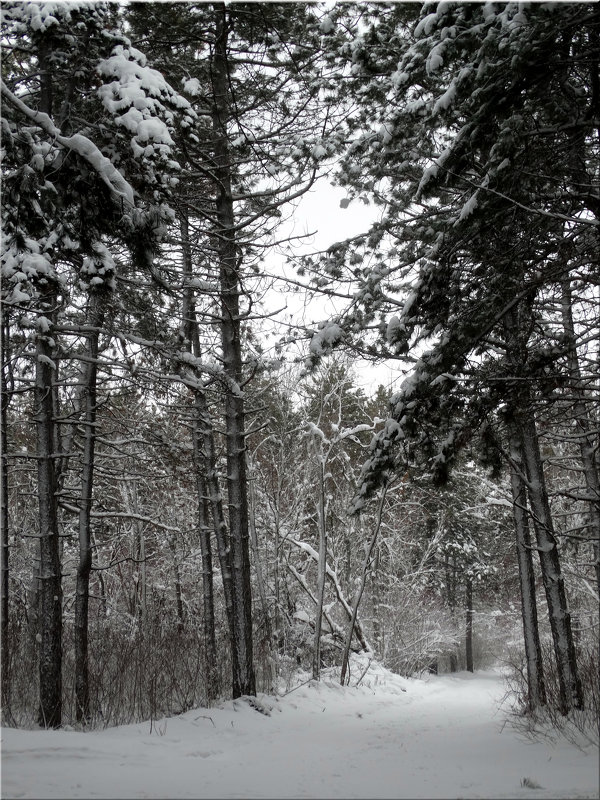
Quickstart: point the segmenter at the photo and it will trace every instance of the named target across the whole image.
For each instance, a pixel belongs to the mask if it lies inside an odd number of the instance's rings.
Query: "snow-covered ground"
[[[497,670],[405,680],[373,665],[358,686],[341,688],[330,676],[319,684],[308,682],[277,698],[262,695],[252,703],[245,699],[224,702],[217,708],[197,709],[174,718],[92,732],[2,729],[2,798],[274,798],[543,798],[598,798],[598,748],[579,749],[565,741],[531,741],[514,731],[500,705],[506,689]]]

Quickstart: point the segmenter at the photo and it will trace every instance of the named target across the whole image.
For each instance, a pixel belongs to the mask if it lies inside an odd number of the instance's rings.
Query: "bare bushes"
[[[89,641],[90,645],[90,716],[87,726],[97,728],[151,720],[184,712],[191,708],[208,705],[205,683],[204,657],[199,620],[182,629],[175,621],[157,614],[143,621],[122,615],[96,617],[90,621]],[[24,620],[14,617],[11,621],[9,662],[3,665],[3,680],[9,700],[3,710],[3,724],[27,727],[36,725],[37,693],[37,645],[34,634]],[[63,687],[64,725],[75,725],[75,679],[73,649],[73,627],[69,618],[65,621],[63,663]],[[228,675],[228,660],[226,642],[218,642],[220,676]]]
[[[183,712],[204,702],[203,657],[200,638],[195,630],[180,630],[175,626],[165,631],[156,619],[142,625],[136,625],[128,632],[118,630],[103,621],[91,631],[90,662],[92,725],[109,726],[157,718]],[[65,664],[67,690],[71,692],[71,664]]]
[[[24,606],[18,606],[18,612],[9,617],[7,657],[2,662],[2,686],[3,690],[2,721],[3,726],[28,727],[36,724],[39,692],[38,657],[38,645],[36,641],[36,633],[27,616]]]
[[[544,636],[542,643],[542,651],[547,702],[545,706],[533,709],[529,707],[524,653],[521,648],[513,648],[508,661],[506,680],[512,703],[510,718],[512,723],[522,732],[534,738],[561,735],[574,744],[581,747],[591,744],[598,744],[600,740],[600,691],[599,672],[600,668],[598,646],[595,636],[590,636],[579,642],[577,648],[577,662],[583,689],[584,705],[582,710],[571,710],[568,716],[561,715],[561,708],[558,675],[553,654],[552,642],[548,636]]]

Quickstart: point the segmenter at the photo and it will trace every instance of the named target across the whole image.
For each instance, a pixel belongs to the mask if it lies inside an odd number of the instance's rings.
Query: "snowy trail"
[[[2,730],[2,798],[13,798],[298,798],[565,798],[596,798],[598,794],[598,750],[583,752],[566,743],[531,742],[517,735],[497,706],[505,691],[498,674],[492,671],[407,681],[382,671],[358,688],[342,688],[332,681],[302,686],[282,698],[259,697],[258,705],[271,714],[260,713],[243,700],[224,703],[221,708],[200,709],[153,724],[135,725],[84,734],[72,731]],[[525,777],[544,788],[531,789],[521,784]]]

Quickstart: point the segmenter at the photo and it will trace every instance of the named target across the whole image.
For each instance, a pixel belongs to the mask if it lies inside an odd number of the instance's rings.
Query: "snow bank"
[[[2,797],[35,798],[367,798],[595,798],[598,793],[598,750],[581,751],[565,742],[525,742],[513,731],[499,707],[505,690],[500,674],[493,671],[403,680],[372,661],[365,673],[368,660],[352,659],[350,687],[340,687],[336,670],[326,670],[319,684],[300,674],[276,695],[222,702],[218,707],[192,710],[178,717],[93,732],[2,730]]]

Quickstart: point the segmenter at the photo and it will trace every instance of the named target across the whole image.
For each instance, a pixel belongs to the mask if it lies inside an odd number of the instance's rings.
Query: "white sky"
[[[347,197],[346,189],[333,186],[324,178],[308,193],[301,198],[292,217],[278,232],[278,236],[304,236],[308,233],[315,233],[297,246],[297,254],[323,250],[334,243],[367,231],[370,225],[377,218],[378,210],[374,205],[366,205],[356,198],[345,208],[340,208],[340,201]],[[374,392],[380,383],[387,387],[397,388],[403,377],[399,362],[374,366],[369,362],[358,359],[354,362],[357,373],[357,383],[368,392]],[[318,322],[327,319],[335,313],[335,307],[330,301],[311,301],[307,308],[304,304],[303,294],[293,295],[288,292],[285,298],[288,308],[284,316],[292,316],[293,321],[302,321],[306,324],[313,323],[316,329]],[[271,256],[274,271],[283,271],[282,258]],[[294,277],[288,266],[284,272]]]

